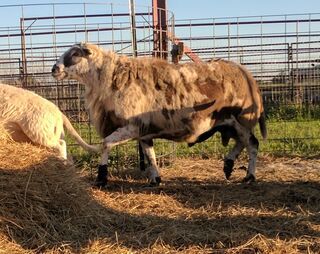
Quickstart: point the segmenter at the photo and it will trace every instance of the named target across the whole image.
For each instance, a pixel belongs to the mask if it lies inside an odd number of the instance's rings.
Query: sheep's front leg
[[[95,185],[98,187],[104,187],[107,183],[107,176],[108,172],[107,170],[109,154],[111,149],[115,146],[126,142],[133,139],[137,138],[139,133],[137,128],[133,126],[129,125],[118,129],[104,139],[103,144],[103,150],[101,160],[101,162],[98,168],[98,173]]]

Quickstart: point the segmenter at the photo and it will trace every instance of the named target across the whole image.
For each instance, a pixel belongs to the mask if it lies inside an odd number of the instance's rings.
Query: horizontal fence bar
[[[238,25],[236,26],[243,25],[247,25],[266,24],[274,24],[293,23],[301,23],[312,22],[312,23],[316,22],[320,22],[320,19],[294,19],[288,20],[284,19],[286,20],[267,20],[247,21],[240,21],[220,22],[215,22],[195,23],[185,23],[179,24],[177,20],[175,22],[175,27],[190,27],[209,26],[223,26]]]
[[[25,17],[21,18],[23,20],[21,21],[38,20],[44,20],[63,19],[67,19],[84,18],[88,18],[107,17],[117,17],[130,16],[130,13],[113,13],[109,14],[105,13],[107,14],[95,14],[77,15],[73,15],[55,16],[33,17],[23,18]],[[145,16],[152,15],[152,13],[150,12],[145,12],[143,13],[135,13],[136,16]]]

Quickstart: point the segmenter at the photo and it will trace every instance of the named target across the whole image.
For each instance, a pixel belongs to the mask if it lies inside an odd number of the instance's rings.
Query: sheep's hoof
[[[97,178],[94,185],[99,188],[104,188],[106,186],[107,182],[107,173],[108,175],[107,165],[99,165],[98,169],[98,173]]]
[[[225,175],[225,176],[228,181],[233,171],[234,161],[230,159],[226,159],[224,162],[224,168],[223,168]]]
[[[254,175],[250,174],[246,176],[243,180],[244,183],[250,183],[255,182],[256,179]]]
[[[94,188],[95,187],[99,189],[105,188],[107,184],[107,180],[101,181],[103,180],[99,180],[97,179],[94,184]]]
[[[197,143],[195,142],[191,143],[188,143],[188,147],[191,147],[195,145]]]
[[[161,181],[161,177],[156,177],[155,180],[157,181],[153,182],[154,181],[150,182],[149,187],[158,187],[160,185]]]

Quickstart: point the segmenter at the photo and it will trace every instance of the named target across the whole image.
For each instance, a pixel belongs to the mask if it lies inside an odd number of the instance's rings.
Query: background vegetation
[[[278,157],[287,156],[297,156],[307,158],[319,156],[320,146],[320,105],[274,105],[266,105],[268,137],[266,141],[262,139],[257,126],[255,132],[260,142],[260,148],[259,155],[270,155]],[[218,133],[207,141],[189,148],[186,143],[175,143],[164,140],[155,140],[155,149],[160,166],[170,163],[176,158],[186,157],[211,158],[223,158],[224,154],[229,150],[234,143],[232,139],[227,147],[223,147],[220,140],[220,134]],[[136,167],[138,162],[138,149],[137,142],[133,141],[114,148],[111,153],[109,162],[111,167],[118,169],[130,166]],[[75,160],[83,166],[95,167],[99,162],[99,155],[89,155],[76,145],[69,145],[69,152],[73,155]],[[75,124],[76,129],[80,132],[83,137],[87,137],[88,142],[99,143],[100,139],[92,127],[84,124]],[[75,142],[68,137],[68,144]],[[246,152],[241,155],[246,157]]]

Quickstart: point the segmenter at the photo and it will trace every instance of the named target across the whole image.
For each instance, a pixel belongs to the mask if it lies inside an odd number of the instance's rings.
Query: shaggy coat
[[[109,149],[113,146],[127,141],[131,139],[138,139],[143,146],[148,159],[151,163],[150,178],[151,183],[157,183],[161,180],[156,166],[152,144],[152,138],[162,138],[180,142],[184,141],[192,145],[207,139],[217,131],[221,132],[224,145],[231,138],[236,139],[236,145],[226,157],[224,170],[228,179],[231,174],[233,162],[242,150],[247,146],[250,159],[246,181],[255,179],[255,164],[258,146],[258,142],[252,133],[255,126],[259,121],[262,136],[266,138],[266,130],[263,105],[258,86],[250,73],[241,66],[225,60],[217,60],[204,63],[190,63],[175,65],[156,58],[130,58],[119,55],[111,51],[106,51],[93,44],[76,44],[64,53],[53,67],[52,74],[57,80],[74,79],[85,85],[85,99],[94,125],[98,132],[104,139],[104,150],[98,176],[98,182],[106,183],[102,169],[106,167]]]
[[[24,89],[4,84],[0,84],[0,122],[16,142],[28,142],[56,150],[63,159],[67,159],[67,154],[66,143],[64,139],[64,126],[68,131],[84,149],[93,152],[98,152],[97,148],[86,143],[79,135],[73,127],[68,119],[58,108],[55,104],[32,92]]]

